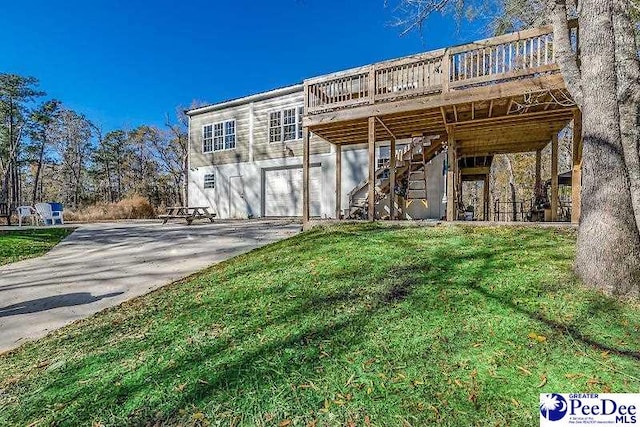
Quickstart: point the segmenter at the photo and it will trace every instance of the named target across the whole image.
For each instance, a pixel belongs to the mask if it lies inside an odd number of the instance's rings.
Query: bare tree
[[[21,203],[19,157],[23,148],[22,138],[28,121],[30,105],[35,98],[43,96],[44,92],[37,89],[38,80],[33,77],[26,77],[14,74],[8,74],[0,73],[0,177],[2,181],[2,198],[11,205],[15,206]]]
[[[57,154],[62,163],[61,170],[64,184],[62,190],[65,202],[75,209],[79,206],[83,193],[87,169],[92,149],[92,139],[94,127],[85,116],[74,111],[63,107],[60,112],[60,119],[54,133],[53,143]]]
[[[60,102],[56,100],[51,100],[45,102],[38,108],[32,112],[29,130],[29,134],[31,142],[30,148],[35,157],[35,171],[33,179],[32,197],[31,198],[33,205],[39,200],[38,195],[39,185],[42,174],[43,163],[45,159],[45,154],[50,145],[52,128],[57,117]]]
[[[174,179],[175,185],[180,188],[181,198],[181,205],[188,205],[188,131],[188,118],[181,107],[176,108],[176,121],[172,122],[167,114],[166,125],[171,135],[170,143],[165,147],[164,154],[164,161],[168,168],[168,171]]]

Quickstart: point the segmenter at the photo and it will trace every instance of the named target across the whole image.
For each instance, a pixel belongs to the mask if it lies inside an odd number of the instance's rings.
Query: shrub
[[[147,199],[141,196],[135,195],[114,203],[108,203],[100,202],[75,211],[67,210],[64,211],[65,220],[72,221],[86,222],[112,220],[125,219],[145,219],[156,218],[156,210]]]

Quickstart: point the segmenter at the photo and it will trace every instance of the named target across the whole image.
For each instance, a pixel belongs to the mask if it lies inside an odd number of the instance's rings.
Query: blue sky
[[[215,102],[299,82],[305,78],[471,40],[483,36],[481,27],[476,25],[460,30],[451,18],[433,17],[422,36],[416,33],[400,38],[400,29],[391,25],[395,15],[393,6],[385,7],[384,0],[226,0],[152,1],[118,0],[66,1],[34,0],[22,2],[4,2],[0,16],[0,71],[39,77],[43,90],[102,125],[104,130],[148,124],[162,125],[166,113],[172,113],[178,105],[188,106],[193,100]]]

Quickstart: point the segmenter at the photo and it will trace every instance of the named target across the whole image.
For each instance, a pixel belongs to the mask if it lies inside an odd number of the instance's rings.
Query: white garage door
[[[302,216],[303,183],[302,176],[302,168],[288,168],[282,169],[265,170],[264,194],[265,206],[265,216],[281,217]],[[321,194],[322,173],[320,167],[311,167],[310,172],[310,216],[321,216]]]

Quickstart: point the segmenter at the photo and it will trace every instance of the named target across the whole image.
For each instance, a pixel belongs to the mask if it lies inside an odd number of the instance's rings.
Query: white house
[[[209,206],[221,218],[302,217],[303,190],[302,185],[302,122],[304,111],[303,85],[299,84],[195,109],[186,112],[189,117],[189,204],[193,206]],[[318,218],[336,218],[336,146],[312,134],[310,145],[310,216]],[[366,182],[368,171],[368,156],[366,143],[343,146],[341,160],[341,201],[343,219],[356,212],[357,206],[366,196]],[[441,218],[446,213],[442,202],[444,191],[444,153],[431,160],[427,170],[428,202],[411,203],[406,208],[407,218]],[[390,157],[389,143],[381,141],[376,149],[376,164],[380,172]],[[388,203],[384,199],[377,202],[376,209],[378,217],[388,216]],[[407,145],[410,140],[398,141],[397,150]]]

